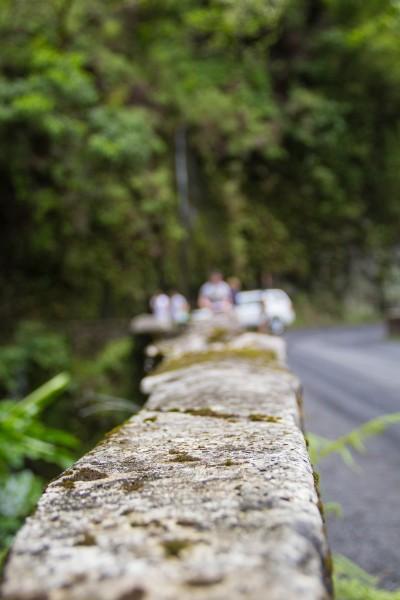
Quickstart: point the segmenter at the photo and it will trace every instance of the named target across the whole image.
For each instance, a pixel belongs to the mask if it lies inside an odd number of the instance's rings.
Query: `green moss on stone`
[[[328,550],[324,557],[323,561],[324,565],[325,573],[330,581],[333,573],[333,564],[332,555],[330,551]]]
[[[166,540],[162,543],[166,556],[169,558],[179,557],[184,550],[190,547],[193,543],[189,540],[176,538],[177,539]]]
[[[206,407],[199,407],[201,408],[185,409],[181,412],[195,416],[208,417],[224,419],[230,419],[235,417],[235,415],[227,413],[223,413],[215,411],[213,409]]]
[[[213,343],[224,342],[228,341],[232,334],[231,333],[228,329],[221,327],[215,327],[208,335],[207,340],[209,343]]]
[[[190,462],[197,462],[200,460],[197,458],[192,456],[185,451],[173,450],[169,450],[169,454],[173,455],[171,459],[171,462],[183,462],[181,463]]]
[[[151,417],[145,418],[144,421],[146,423],[153,423],[157,421],[157,416],[153,416]]]
[[[175,413],[186,414],[194,416],[207,417],[217,418],[229,420],[234,419],[236,415],[228,413],[224,413],[216,411],[208,407],[190,408],[182,408],[175,407],[164,410],[160,410],[160,412],[169,413]]]
[[[69,480],[73,482],[76,481],[92,481],[107,478],[107,474],[96,469],[89,467],[76,467],[76,468],[66,471],[64,475],[67,475]]]
[[[218,575],[214,577],[212,576],[194,577],[185,581],[186,585],[194,587],[203,587],[216,585],[222,582],[224,578]]]
[[[103,438],[99,443],[99,445],[102,445],[121,430],[129,421],[130,423],[130,419],[126,419],[124,422],[118,425],[105,434]]]
[[[271,423],[278,423],[282,421],[281,417],[274,416],[270,415],[261,414],[255,413],[257,414],[250,414],[248,418],[252,421],[259,422],[261,421]]]
[[[67,479],[63,479],[58,482],[57,481],[57,486],[64,487],[62,488],[69,489],[74,489],[75,487],[75,481],[69,478],[65,478]]]
[[[94,536],[88,532],[85,532],[79,539],[76,543],[75,545],[82,546],[91,546],[96,545],[96,540]]]
[[[144,480],[142,479],[128,479],[123,481],[121,486],[124,491],[129,492],[136,491],[140,491],[144,486]]]
[[[147,595],[146,589],[136,585],[119,595],[117,600],[144,600],[144,599]]]
[[[238,464],[238,463],[230,459],[226,459],[223,464],[223,465],[228,467],[230,466],[234,466]]]
[[[259,363],[266,364],[270,366],[276,367],[277,356],[275,352],[271,350],[267,350],[248,348],[242,348],[236,349],[230,348],[226,348],[221,350],[212,350],[201,352],[196,352],[188,353],[178,358],[170,359],[163,362],[154,372],[154,374],[159,374],[180,369],[189,367],[198,364],[209,362],[215,362],[223,360],[235,359],[255,361]]]

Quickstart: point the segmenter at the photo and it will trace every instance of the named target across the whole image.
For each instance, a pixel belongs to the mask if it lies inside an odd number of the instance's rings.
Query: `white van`
[[[270,332],[277,335],[281,335],[289,325],[293,323],[295,319],[295,314],[292,303],[287,293],[279,289],[269,289],[265,290],[260,290],[244,291],[237,294],[235,310],[238,320],[243,327],[256,328],[267,324]]]

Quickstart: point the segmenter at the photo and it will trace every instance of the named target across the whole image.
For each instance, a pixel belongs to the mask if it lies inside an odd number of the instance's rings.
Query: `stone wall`
[[[179,337],[156,344],[148,351],[153,355],[161,352],[165,358],[157,372],[143,381],[143,389],[149,396],[146,406],[47,487],[36,512],[18,534],[6,566],[2,592],[6,600],[50,600],[225,599],[309,600],[331,598],[329,556],[314,478],[302,432],[299,382],[284,366],[284,342],[261,334],[238,334],[231,330],[203,325]]]

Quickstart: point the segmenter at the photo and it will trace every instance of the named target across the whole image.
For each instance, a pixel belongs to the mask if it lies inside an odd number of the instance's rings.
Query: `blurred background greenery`
[[[395,260],[398,256],[400,164],[399,121],[400,95],[400,6],[398,0],[108,0],[0,0],[0,164],[1,206],[0,211],[1,317],[80,318],[123,316],[144,308],[155,287],[179,286],[192,296],[212,266],[240,277],[246,287],[256,287],[270,280],[340,312],[343,302],[358,306],[360,296],[368,307],[381,310],[395,278]],[[183,151],[187,167],[188,193],[183,205],[177,193],[175,179],[176,156]]]
[[[156,288],[178,287],[192,299],[211,267],[239,277],[246,288],[273,285],[286,288],[293,297],[301,323],[373,318],[399,300],[400,206],[400,4],[399,0],[83,0],[0,0],[0,330],[3,336],[0,357],[0,431],[0,530],[6,543],[35,502],[44,482],[135,408],[129,363],[131,349],[128,338],[114,335],[81,344],[87,324],[125,322],[133,314],[146,310],[148,299]]]

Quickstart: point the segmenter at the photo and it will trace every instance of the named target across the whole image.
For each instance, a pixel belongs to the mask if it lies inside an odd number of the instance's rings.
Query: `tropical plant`
[[[355,466],[356,464],[351,450],[361,452],[365,451],[365,441],[369,438],[380,434],[384,432],[386,428],[400,422],[400,413],[391,413],[393,414],[384,415],[377,417],[363,424],[359,427],[333,441],[327,438],[310,433],[307,436],[311,461],[315,466],[322,460],[332,454],[338,454],[348,466]]]
[[[347,558],[341,555],[336,555],[334,558],[334,578],[335,600],[400,600],[400,589],[392,591],[379,589],[379,579],[369,574]]]
[[[348,433],[334,440],[312,434],[307,435],[310,458],[314,466],[318,465],[320,461],[333,454],[338,454],[347,466],[354,468],[356,464],[352,451],[365,452],[365,443],[368,438],[383,433],[387,427],[400,422],[400,412],[387,415],[380,416],[367,422]],[[379,589],[379,578],[370,575],[346,557],[338,554],[333,557],[333,568],[335,595],[335,600],[400,600],[400,589],[393,591]],[[342,510],[341,505],[330,502],[323,505],[327,512],[332,512],[341,517]]]
[[[70,377],[65,373],[60,373],[21,400],[5,400],[0,403],[0,532],[1,536],[0,553],[4,552],[23,519],[33,508],[42,489],[43,482],[27,465],[31,465],[38,460],[49,462],[64,468],[70,465],[74,457],[74,452],[79,444],[78,440],[67,432],[48,427],[41,422],[40,417],[44,409],[70,385]]]

